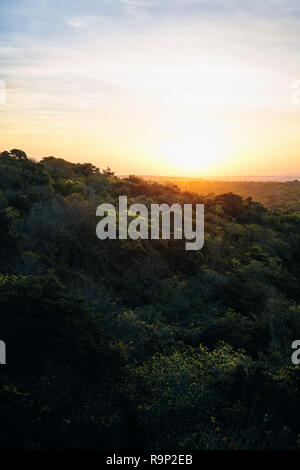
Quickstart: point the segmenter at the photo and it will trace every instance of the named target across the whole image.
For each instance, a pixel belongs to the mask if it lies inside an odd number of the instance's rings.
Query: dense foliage
[[[291,343],[300,336],[300,215],[296,212],[280,210],[270,211],[251,199],[229,193],[207,198],[191,192],[180,192],[177,186],[149,183],[134,176],[118,179],[109,168],[101,171],[91,164],[75,164],[50,156],[38,163],[28,158],[24,152],[17,149],[0,153],[0,336],[7,344],[7,365],[0,365],[0,447],[25,449],[68,448],[119,449],[123,448],[166,449],[288,449],[297,447],[299,436],[300,381],[299,368],[291,363]],[[105,202],[118,206],[118,195],[127,195],[129,202],[158,203],[205,203],[205,247],[199,251],[184,251],[184,240],[99,240],[96,236],[96,206]]]

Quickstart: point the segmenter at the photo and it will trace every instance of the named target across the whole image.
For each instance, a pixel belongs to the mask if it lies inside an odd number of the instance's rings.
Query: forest
[[[0,367],[0,448],[34,450],[57,449],[108,449],[183,450],[295,449],[300,447],[300,366],[291,363],[291,343],[300,337],[300,211],[299,182],[283,183],[282,192],[269,191],[271,183],[265,183],[263,201],[250,191],[237,195],[235,190],[209,190],[207,194],[192,186],[180,189],[175,183],[150,182],[133,175],[121,179],[109,168],[101,170],[90,163],[72,163],[60,158],[46,157],[36,162],[20,149],[0,152],[0,338],[7,346],[7,364]],[[117,207],[120,195],[126,195],[129,203],[140,202],[149,207],[154,203],[205,204],[205,244],[201,251],[184,250],[185,240],[133,240],[129,239],[99,240],[96,236],[96,209],[99,204],[110,203]],[[295,199],[292,204],[282,204],[284,188],[293,188]],[[272,204],[262,204],[273,194]]]

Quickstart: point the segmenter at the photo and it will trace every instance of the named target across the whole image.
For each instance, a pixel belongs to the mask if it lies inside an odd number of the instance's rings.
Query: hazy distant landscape
[[[200,180],[228,181],[249,182],[286,182],[295,180],[300,178],[300,174],[296,174],[294,175],[260,176],[247,176],[243,175],[238,176],[218,175],[220,176],[212,175],[213,176],[205,175],[202,177],[188,177],[170,176],[140,175],[140,177],[150,181],[162,181],[173,180],[175,179],[179,181]],[[118,177],[125,177],[130,175],[121,175]]]
[[[214,196],[231,192],[239,195],[245,198],[250,197],[255,201],[259,202],[267,208],[272,209],[276,208],[294,211],[300,211],[300,178],[292,177],[288,178],[284,177],[250,177],[248,181],[245,176],[242,181],[241,177],[226,177],[218,179],[178,177],[150,176],[141,176],[147,181],[158,182],[164,184],[176,184],[181,191],[189,191],[207,196]]]

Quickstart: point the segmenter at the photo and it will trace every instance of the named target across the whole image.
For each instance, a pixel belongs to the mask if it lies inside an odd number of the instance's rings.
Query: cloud
[[[125,12],[132,16],[136,15],[141,16],[145,15],[155,17],[178,17],[182,18],[190,15],[194,16],[227,14],[229,15],[242,14],[251,16],[272,17],[293,16],[295,15],[299,17],[300,13],[300,6],[298,0],[266,0],[263,2],[260,0],[115,0],[125,8]]]
[[[171,15],[167,17],[149,16],[147,21],[135,21],[135,17],[144,17],[148,10],[170,5],[168,0],[122,0],[123,6],[127,8],[127,16],[112,17],[113,12],[108,10],[104,12],[90,8],[90,13],[70,15],[71,8],[59,16],[62,24],[51,38],[40,38],[36,33],[16,34],[14,38],[5,38],[0,46],[1,66],[0,78],[7,83],[8,101],[6,108],[13,118],[39,120],[43,109],[45,118],[54,123],[53,115],[57,114],[57,121],[71,112],[84,127],[88,110],[96,123],[95,114],[101,119],[116,121],[126,112],[125,122],[133,115],[143,112],[145,119],[152,113],[170,119],[166,108],[172,108],[174,119],[184,113],[200,115],[202,109],[211,109],[214,114],[227,109],[240,108],[248,111],[250,107],[279,109],[290,92],[290,83],[300,77],[300,66],[298,46],[300,39],[299,19],[295,17],[283,18],[257,17],[240,13],[234,16],[219,12],[209,16],[189,14],[179,19]],[[174,5],[200,5],[208,2],[192,0],[172,0]],[[70,34],[68,28],[81,34]],[[233,0],[232,4],[236,6],[239,2]],[[215,5],[218,0],[211,0]]]
[[[121,4],[125,7],[125,10],[129,13],[135,13],[141,10],[149,8],[156,4],[155,0],[121,0]]]
[[[76,30],[80,30],[87,29],[93,27],[97,27],[103,25],[107,25],[111,20],[111,18],[106,16],[80,15],[82,16],[75,16],[67,20],[67,25],[73,29]]]

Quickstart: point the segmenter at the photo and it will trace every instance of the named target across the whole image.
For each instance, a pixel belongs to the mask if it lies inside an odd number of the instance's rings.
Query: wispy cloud
[[[127,13],[134,14],[141,11],[142,10],[147,9],[151,9],[155,4],[156,6],[156,0],[120,0],[121,4],[124,6]]]
[[[87,29],[91,27],[98,27],[103,25],[107,25],[111,21],[111,17],[105,16],[81,15],[83,16],[75,16],[67,20],[66,22],[68,26],[75,30],[78,30]]]

